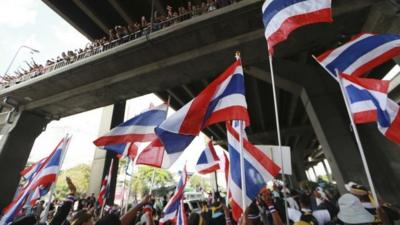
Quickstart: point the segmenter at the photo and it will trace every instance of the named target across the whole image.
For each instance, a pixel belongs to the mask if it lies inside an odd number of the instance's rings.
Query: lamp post
[[[41,51],[32,48],[28,46],[24,45],[21,45],[17,50],[10,63],[7,68],[6,73],[5,71],[4,75],[8,75],[7,74],[14,62],[21,49],[25,48],[30,50],[31,54],[35,53],[39,53]]]

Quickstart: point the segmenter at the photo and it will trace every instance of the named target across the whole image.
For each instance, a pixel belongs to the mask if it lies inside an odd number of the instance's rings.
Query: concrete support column
[[[113,204],[114,202],[115,191],[117,178],[119,161],[115,154],[113,152],[107,151],[101,149],[97,149],[95,153],[94,159],[92,165],[91,175],[89,185],[89,193],[95,193],[96,195],[99,193],[101,186],[101,182],[106,175],[108,174],[112,158],[114,162],[113,164],[114,168],[112,176],[111,185],[110,195],[107,200],[107,204]],[[99,131],[99,135],[102,135],[108,131],[112,128],[118,125],[124,121],[125,109],[126,102],[125,101],[114,104],[113,106],[104,107]]]
[[[394,203],[395,202],[400,202],[400,150],[399,146],[390,141],[379,132],[376,124],[370,124],[366,125],[359,125],[358,129],[360,137],[365,153],[368,165],[369,166],[373,182],[379,197],[386,201]]]
[[[118,169],[119,161],[117,157],[116,158],[116,154],[110,151],[106,151],[106,156],[104,164],[103,175],[102,177],[105,177],[107,173],[108,174],[112,159],[113,159],[113,167],[114,169],[112,173],[112,177],[110,187],[110,195],[108,199],[107,200],[107,204],[111,205],[114,204],[114,200],[117,181]],[[113,128],[120,124],[124,121],[126,102],[127,101],[122,101],[115,104],[114,105],[111,122],[111,127],[109,128]]]
[[[302,157],[303,149],[293,149],[292,152],[292,169],[294,180],[293,184],[297,187],[298,186],[298,182],[305,180],[307,180],[307,177],[305,171],[306,169],[304,163],[304,158]]]
[[[100,190],[103,174],[104,166],[106,155],[106,151],[102,150],[103,149],[96,148],[93,161],[92,163],[91,174],[89,182],[88,194],[93,193],[97,196]],[[109,105],[111,106],[104,107],[103,110],[100,123],[99,131],[98,136],[102,135],[108,131],[109,131],[111,124],[111,120],[113,112],[113,105]]]
[[[0,210],[11,202],[19,183],[20,179],[19,173],[25,166],[29,156],[32,147],[37,136],[41,133],[48,122],[44,117],[25,111],[23,111],[20,116],[13,130],[1,138],[0,145],[0,177],[2,181],[0,188]]]

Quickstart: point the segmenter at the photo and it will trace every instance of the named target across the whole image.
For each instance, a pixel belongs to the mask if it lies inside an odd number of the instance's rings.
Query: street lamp
[[[16,52],[9,65],[7,68],[6,73],[5,71],[4,75],[8,75],[7,74],[15,60],[20,51],[20,50],[24,48],[29,49],[31,54],[38,53],[41,51],[37,50],[25,45],[21,45]]]

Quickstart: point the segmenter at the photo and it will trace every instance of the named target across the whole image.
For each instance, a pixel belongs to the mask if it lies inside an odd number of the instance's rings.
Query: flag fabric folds
[[[136,157],[138,153],[138,148],[136,144],[132,142],[127,142],[129,143],[115,144],[109,145],[102,147],[106,150],[115,152],[119,158],[129,157],[129,159],[133,161]]]
[[[62,158],[64,153],[67,149],[71,137],[64,137],[59,143],[55,149],[45,160],[41,160],[42,163],[37,163],[36,172],[31,174],[27,182],[28,182],[19,192],[13,200],[3,211],[4,214],[0,222],[1,225],[6,224],[12,221],[22,208],[24,204],[34,204],[36,201],[38,199],[48,192],[49,188],[55,181],[61,166],[62,162]],[[21,172],[25,175],[28,174],[23,171]],[[28,170],[29,172],[33,170]]]
[[[102,181],[102,183],[100,191],[98,197],[98,201],[101,206],[105,204],[108,197],[110,193],[110,187],[114,163],[112,158],[110,165],[109,171],[107,175],[106,175]]]
[[[170,155],[165,152],[165,148],[164,147],[160,140],[158,138],[153,141],[147,146],[146,146],[138,156],[136,162],[137,165],[146,165],[159,168],[163,168],[168,169],[177,159],[179,155]]]
[[[212,141],[209,141],[206,147],[201,154],[197,162],[196,167],[195,167],[197,172],[201,174],[206,174],[211,173],[219,169],[220,169],[219,162],[220,160],[216,153],[216,152],[212,143]]]
[[[396,144],[400,144],[400,113],[399,106],[397,103],[390,99],[388,99],[386,106],[386,108],[385,117],[378,117],[378,128],[381,133],[390,140],[396,143]]]
[[[176,221],[176,225],[188,225],[188,221],[186,211],[184,205],[183,200],[182,198],[178,211],[178,213]]]
[[[385,113],[387,101],[387,94],[389,85],[389,81],[379,80],[378,79],[360,78],[343,74],[341,77],[343,85],[349,104],[351,112],[353,116],[354,122],[359,124],[373,122],[377,121],[378,117],[385,117]]]
[[[174,195],[172,196],[163,210],[163,217],[159,219],[160,224],[163,224],[169,221],[177,221],[178,212],[180,208],[180,207],[184,207],[182,203],[183,199],[184,190],[187,182],[187,175],[186,166],[185,164],[183,171],[182,171],[180,179],[176,187],[176,189]]]
[[[287,39],[291,32],[300,27],[305,25],[322,22],[332,22],[331,0],[266,0],[262,7],[262,14],[265,31],[265,35],[268,45],[268,50],[272,56],[275,45]]]
[[[342,73],[353,76],[361,76],[367,72],[396,56],[400,55],[400,35],[384,34],[374,34],[364,33],[356,36],[351,40],[345,44],[335,49],[329,50],[316,58],[319,63],[328,71],[330,75],[337,79],[335,71],[336,69]]]
[[[173,158],[177,158],[199,133],[202,129],[212,124],[225,121],[236,119],[245,121],[248,126],[249,118],[247,111],[247,106],[245,98],[245,91],[243,70],[240,59],[238,59],[213,81],[197,96],[192,100],[163,122],[154,130],[165,147],[166,153]]]
[[[275,176],[279,174],[280,167],[277,165],[260,150],[249,142],[247,138],[243,138],[244,168],[241,168],[240,163],[231,163],[229,169],[230,173],[228,186],[231,197],[232,217],[237,221],[245,208],[249,206],[259,193],[261,189],[265,186],[268,181],[272,180]],[[240,142],[240,137],[239,133],[245,134],[244,129],[240,131],[239,121],[232,121],[232,123],[227,122],[228,148],[231,162],[240,162],[241,149]],[[245,206],[242,205],[242,186],[241,169],[244,169],[246,189],[246,193]]]
[[[168,104],[161,104],[160,106],[152,108],[124,122],[111,130],[111,131],[95,140],[94,143],[97,146],[101,148],[108,148],[113,151],[114,149],[118,154],[122,154],[125,149],[122,147],[128,143],[141,142],[153,141],[156,137],[154,132],[154,128],[164,121],[167,115]]]

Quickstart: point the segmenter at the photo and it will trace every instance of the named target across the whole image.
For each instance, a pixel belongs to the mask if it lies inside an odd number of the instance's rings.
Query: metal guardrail
[[[4,89],[20,83],[33,78],[41,75],[58,69],[75,62],[98,54],[121,45],[128,42],[133,41],[143,36],[156,32],[180,22],[184,21],[196,16],[208,13],[209,11],[205,12],[201,12],[199,10],[195,12],[189,12],[179,16],[157,23],[153,22],[152,26],[151,28],[151,24],[137,32],[127,35],[119,39],[113,40],[102,45],[91,49],[77,55],[73,57],[68,60],[63,59],[63,61],[57,62],[53,64],[46,66],[40,71],[35,71],[25,74],[20,77],[14,79],[5,83],[0,84],[0,89]]]

